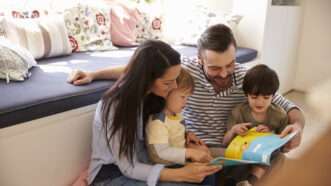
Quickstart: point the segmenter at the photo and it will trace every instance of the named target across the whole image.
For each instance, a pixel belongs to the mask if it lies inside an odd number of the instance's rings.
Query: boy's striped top
[[[192,58],[182,57],[182,66],[189,71],[194,78],[195,84],[195,89],[193,95],[188,99],[187,104],[183,112],[186,125],[188,131],[192,131],[206,143],[210,146],[220,146],[221,144],[227,128],[226,123],[231,112],[234,107],[239,104],[248,101],[242,89],[243,79],[247,69],[242,65],[236,62],[234,72],[232,76],[232,87],[225,90],[217,94],[211,84],[207,79],[204,73],[202,65],[198,63],[197,58]],[[273,99],[273,102],[279,105],[287,112],[297,106],[292,103],[279,94],[277,92]]]

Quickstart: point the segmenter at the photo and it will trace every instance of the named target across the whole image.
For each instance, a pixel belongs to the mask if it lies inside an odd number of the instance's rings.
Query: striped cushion
[[[72,50],[68,37],[64,22],[63,16],[58,15],[54,16],[48,16],[38,19],[14,19],[6,17],[0,23],[0,27],[4,27],[4,34],[6,38],[15,43],[29,50],[36,59],[51,57],[70,54]]]

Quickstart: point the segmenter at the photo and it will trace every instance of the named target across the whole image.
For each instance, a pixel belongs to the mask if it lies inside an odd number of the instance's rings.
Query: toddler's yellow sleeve
[[[148,142],[148,144],[168,144],[169,142],[168,143],[169,136],[168,129],[164,123],[163,123],[159,120],[153,120],[148,124],[146,133]]]

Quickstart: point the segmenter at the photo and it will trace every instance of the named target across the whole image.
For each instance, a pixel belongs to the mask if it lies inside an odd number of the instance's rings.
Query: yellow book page
[[[226,149],[225,152],[225,156],[226,158],[235,159],[242,159],[243,154],[244,152],[249,146],[252,141],[258,137],[271,135],[273,133],[268,132],[268,133],[257,132],[255,127],[249,130],[245,136],[242,136],[238,135],[234,138]]]

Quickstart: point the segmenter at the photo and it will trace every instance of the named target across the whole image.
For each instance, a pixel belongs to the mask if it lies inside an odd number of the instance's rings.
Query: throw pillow
[[[71,53],[71,47],[68,39],[68,35],[64,24],[64,20],[62,16],[58,15],[54,16],[47,16],[37,19],[16,19],[5,17],[1,23],[0,27],[4,27],[4,34],[7,39],[16,44],[29,50],[33,56],[37,59],[58,56],[63,55],[67,55]]]
[[[137,37],[136,42],[141,43],[149,39],[158,39],[163,40],[163,29],[164,31],[163,24],[164,20],[162,15],[160,14],[152,13],[147,9],[142,9],[142,8],[139,10],[140,14],[137,26],[136,25],[137,33]]]
[[[31,75],[28,70],[33,66],[36,66],[36,63],[34,59],[31,54],[30,54],[22,48],[16,46],[9,41],[3,38],[0,38],[0,79],[5,79],[8,84],[11,80],[18,81],[22,81],[29,77]]]
[[[137,26],[139,20],[140,14],[138,10],[134,4],[128,4],[127,2],[125,3],[118,1],[114,1],[110,0],[112,1],[106,1],[109,6],[110,4],[111,8],[111,39],[113,44],[115,45],[122,46],[126,47],[135,46],[137,45],[136,41],[137,35],[137,30],[136,26]]]
[[[64,10],[65,24],[68,31],[69,37],[72,47],[73,52],[92,51],[109,50],[113,50],[117,48],[112,45],[110,32],[111,26],[111,8],[101,8],[97,6],[93,6],[88,4],[78,4],[77,6]]]

